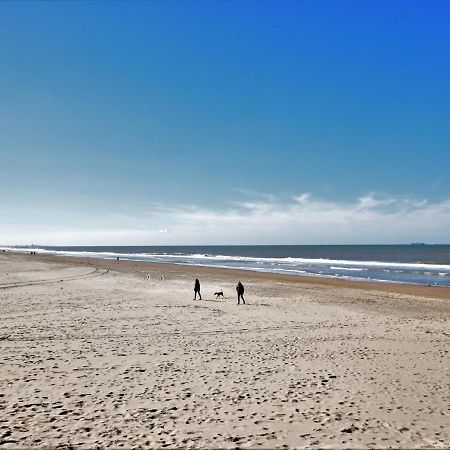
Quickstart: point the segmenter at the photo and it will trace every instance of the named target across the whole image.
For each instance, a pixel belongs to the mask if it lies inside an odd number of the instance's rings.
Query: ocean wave
[[[176,251],[172,253],[164,252],[127,252],[105,251],[71,250],[61,250],[39,247],[0,247],[0,250],[7,250],[24,253],[32,251],[41,254],[48,254],[64,256],[72,256],[107,259],[114,259],[118,258],[126,260],[204,266],[233,269],[242,269],[266,272],[281,273],[364,280],[432,284],[440,277],[440,283],[449,284],[441,277],[450,277],[450,265],[442,264],[429,264],[421,262],[413,263],[406,263],[391,261],[367,261],[319,258],[277,257],[262,257],[215,255],[207,253],[181,253]],[[344,275],[345,271],[349,275]]]
[[[262,257],[235,256],[223,255],[210,255],[199,253],[187,254],[171,253],[132,253],[110,252],[70,251],[57,250],[53,250],[42,248],[22,248],[0,247],[0,249],[12,250],[19,252],[28,252],[32,250],[39,253],[73,256],[102,257],[106,256],[128,258],[137,258],[142,259],[147,257],[154,258],[181,259],[210,260],[236,262],[265,263],[269,264],[273,263],[287,265],[330,266],[330,268],[338,268],[342,270],[348,269],[350,270],[372,268],[420,269],[425,270],[435,270],[444,273],[450,272],[450,265],[419,263],[408,263],[385,261],[372,261],[346,260],[319,258],[304,258],[284,257],[280,258]],[[350,267],[340,267],[342,266],[352,266]]]

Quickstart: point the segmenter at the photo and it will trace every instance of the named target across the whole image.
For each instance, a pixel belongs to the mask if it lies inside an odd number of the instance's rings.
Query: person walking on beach
[[[196,300],[197,292],[199,296],[199,300],[201,300],[200,286],[200,282],[199,282],[198,278],[196,278],[194,288],[194,300]]]
[[[244,292],[244,287],[240,281],[239,281],[236,287],[236,289],[238,297],[238,304],[240,304],[240,300],[241,298],[244,305],[245,303],[245,301],[243,296]]]

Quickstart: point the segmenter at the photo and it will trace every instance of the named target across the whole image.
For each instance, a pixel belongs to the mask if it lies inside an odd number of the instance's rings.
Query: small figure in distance
[[[200,286],[200,282],[199,282],[198,278],[196,278],[194,288],[194,300],[196,300],[197,292],[199,296],[199,300],[201,300]]]
[[[224,298],[223,290],[221,290],[214,293],[214,294],[216,297],[217,300],[219,297]]]
[[[238,297],[238,304],[240,304],[240,300],[241,298],[244,305],[245,303],[245,301],[243,296],[244,292],[244,287],[240,281],[239,281],[236,287],[236,289]]]

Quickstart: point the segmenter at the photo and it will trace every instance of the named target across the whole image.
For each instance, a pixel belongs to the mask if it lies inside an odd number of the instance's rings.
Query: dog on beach
[[[224,298],[223,290],[219,291],[214,293],[214,294],[216,297],[217,300],[219,297]]]

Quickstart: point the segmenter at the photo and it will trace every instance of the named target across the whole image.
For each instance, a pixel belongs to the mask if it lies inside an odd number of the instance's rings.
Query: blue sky
[[[321,1],[285,2],[0,2],[0,154],[2,165],[0,243],[85,244],[362,243],[420,241],[449,242],[450,216],[450,6],[449,2],[387,1]]]

